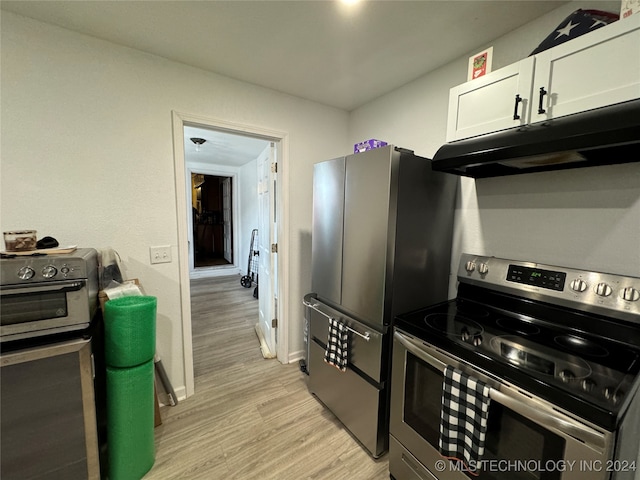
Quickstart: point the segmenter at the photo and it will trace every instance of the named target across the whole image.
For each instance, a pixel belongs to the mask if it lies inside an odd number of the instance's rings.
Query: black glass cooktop
[[[640,334],[637,327],[610,323],[605,319],[574,311],[526,301],[508,300],[508,296],[502,294],[483,298],[483,302],[461,298],[399,316],[395,321],[398,327],[482,369],[521,387],[563,408],[606,428],[614,428],[619,412],[633,389],[640,370]]]

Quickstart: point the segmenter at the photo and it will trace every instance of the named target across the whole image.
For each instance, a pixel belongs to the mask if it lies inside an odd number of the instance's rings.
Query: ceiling
[[[267,140],[208,129],[189,126],[184,126],[184,147],[185,161],[189,164],[209,164],[238,167],[256,159],[265,149],[270,144]],[[191,138],[198,138],[206,140],[198,149]]]
[[[2,9],[233,78],[350,111],[423,75],[461,56],[474,53],[492,40],[567,2],[562,1],[416,0],[364,1],[351,5],[331,0],[264,1],[192,1],[188,0],[166,1],[147,0],[115,1],[1,0]]]
[[[177,0],[173,1],[143,0],[82,1],[72,0],[0,0],[0,7],[5,10],[246,82],[349,111],[422,76],[460,56],[471,55],[496,38],[558,7],[567,1],[419,0],[364,1],[351,5],[335,0],[258,1],[246,0]],[[228,161],[242,163],[247,158]]]

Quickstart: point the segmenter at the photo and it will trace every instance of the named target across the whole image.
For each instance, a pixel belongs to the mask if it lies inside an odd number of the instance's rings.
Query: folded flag
[[[550,34],[546,37],[530,55],[533,55],[558,45],[613,22],[619,19],[619,15],[613,13],[597,10],[586,10],[578,9],[570,15]]]

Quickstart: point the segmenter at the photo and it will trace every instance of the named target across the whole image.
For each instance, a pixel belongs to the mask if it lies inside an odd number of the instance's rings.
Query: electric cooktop
[[[455,299],[399,316],[396,320],[396,326],[500,379],[519,386],[605,428],[614,429],[639,386],[640,371],[640,316],[634,292],[640,290],[640,279],[493,258],[479,257],[465,254],[460,265],[458,295]]]

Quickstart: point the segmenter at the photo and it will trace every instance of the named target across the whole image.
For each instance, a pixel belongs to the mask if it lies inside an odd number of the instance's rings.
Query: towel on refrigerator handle
[[[455,368],[447,366],[444,373],[439,445],[441,455],[462,461],[469,467],[474,468],[484,454],[484,449],[490,401],[490,387],[484,383]]]
[[[338,368],[341,372],[345,372],[348,361],[348,329],[344,324],[333,318],[329,318],[328,335],[327,344],[324,357],[325,362]]]

